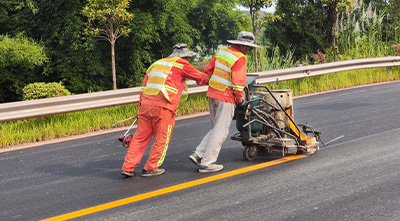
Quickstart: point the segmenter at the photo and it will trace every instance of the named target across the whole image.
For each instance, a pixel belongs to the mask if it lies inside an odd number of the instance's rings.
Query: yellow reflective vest
[[[231,87],[235,90],[243,91],[244,86],[234,85],[232,83],[232,76],[231,69],[238,59],[242,57],[245,57],[243,53],[239,52],[235,52],[231,50],[226,47],[222,47],[219,51],[216,56],[214,72],[209,81],[209,86],[217,90],[221,91],[225,91],[227,87]]]
[[[143,94],[150,95],[157,95],[161,91],[164,95],[167,100],[171,101],[167,91],[168,91],[174,94],[178,94],[178,89],[166,84],[166,80],[168,76],[171,72],[172,67],[176,67],[182,69],[183,69],[183,65],[175,62],[181,58],[177,57],[173,57],[171,58],[165,58],[157,61],[151,65],[148,69],[146,74],[148,77],[146,85],[142,88]]]

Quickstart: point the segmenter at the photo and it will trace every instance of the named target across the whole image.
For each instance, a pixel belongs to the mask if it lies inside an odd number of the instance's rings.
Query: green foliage
[[[205,44],[214,44],[216,38],[209,38],[206,31],[200,31],[201,26],[210,27],[208,20],[202,20],[207,16],[201,17],[194,16],[193,12],[200,8],[213,5],[214,1],[208,2],[204,2],[203,6],[195,0],[191,1],[179,0],[138,0],[131,6],[130,11],[135,14],[135,19],[131,21],[130,26],[133,34],[121,39],[120,43],[124,47],[119,47],[117,53],[120,62],[119,63],[118,87],[126,87],[141,86],[142,81],[147,69],[155,60],[169,56],[172,52],[172,45],[179,43],[186,43],[193,51],[196,45],[206,49]],[[234,35],[236,39],[237,31],[235,24],[236,16],[232,12],[232,21],[225,18],[229,15],[225,15],[229,10],[222,7],[222,0],[215,1],[216,8],[210,15],[214,21],[219,17],[223,20],[216,26],[211,26],[214,28],[213,33],[220,29],[219,35],[223,40],[218,40],[219,43],[226,43],[226,36]],[[217,9],[225,9],[218,14]],[[224,23],[228,20],[232,23]]]
[[[395,45],[400,43],[400,15],[399,11],[400,7],[400,0],[390,0],[388,5],[382,9],[382,5],[378,3],[378,12],[384,11],[382,12],[386,14],[386,17],[383,22],[384,22],[383,28],[384,30],[384,37],[385,41],[387,41]],[[379,2],[374,2],[373,6],[374,6]],[[379,3],[381,3],[380,0]]]
[[[355,0],[321,0],[322,3],[327,4],[336,8],[337,8],[338,11],[352,11],[355,6]]]
[[[268,16],[260,17],[260,12],[261,8],[267,8],[271,6],[273,2],[273,0],[240,0],[240,3],[245,6],[249,8],[250,15],[251,19],[252,28],[252,32],[255,36],[254,43],[258,44],[258,35],[262,28],[263,28],[267,21],[270,21],[272,16]],[[254,65],[256,73],[259,69],[258,50],[259,49],[255,48],[254,47]]]
[[[67,1],[61,0],[47,1],[43,0],[29,1],[24,0],[10,1],[14,4],[7,4],[8,0],[0,0],[0,33],[7,33],[11,36],[28,36],[36,41],[40,41],[48,57],[48,61],[43,69],[30,73],[28,77],[24,77],[27,83],[40,82],[40,81],[51,82],[57,82],[62,81],[67,88],[74,93],[86,93],[90,91],[95,91],[104,90],[112,88],[110,80],[105,77],[109,72],[110,68],[103,64],[107,64],[108,53],[104,53],[104,48],[90,37],[87,37],[83,31],[86,27],[84,18],[81,12],[85,2],[78,0],[73,0]],[[29,7],[23,2],[34,2],[34,8]],[[20,95],[14,99],[21,99]],[[20,93],[22,94],[23,84]],[[1,16],[3,11],[5,16]],[[14,5],[18,3],[18,7]],[[8,6],[3,8],[3,5]]]
[[[128,27],[122,24],[130,22],[133,18],[133,14],[129,13],[126,9],[128,8],[130,0],[87,0],[87,5],[83,9],[83,13],[88,19],[88,32],[99,38],[107,40],[111,42],[117,40],[120,36],[127,35],[131,31]]]
[[[113,83],[113,89],[117,90],[116,73],[115,48],[115,43],[118,38],[122,36],[127,35],[131,32],[129,26],[124,25],[133,19],[133,14],[129,13],[127,10],[130,0],[88,0],[88,4],[84,8],[82,12],[88,19],[86,32],[93,35],[97,38],[109,41],[111,45],[111,56]]]
[[[331,13],[332,29],[333,39],[332,44],[332,48],[334,59],[334,61],[337,61],[337,57],[338,51],[336,44],[338,29],[337,31],[338,12],[345,12],[349,13],[350,12],[354,9],[356,0],[321,0],[322,3],[327,4]]]
[[[11,38],[6,35],[4,36],[0,35],[0,75],[1,73],[0,82],[0,102],[6,102],[19,100],[22,96],[22,91],[23,87],[35,79],[34,75],[40,74],[43,66],[48,59],[44,51],[43,46],[27,38],[23,37]]]
[[[339,60],[344,60],[371,57],[383,57],[391,53],[391,49],[389,45],[385,43],[383,38],[384,28],[383,22],[385,17],[384,13],[378,15],[376,9],[372,7],[372,4],[365,6],[361,4],[356,7],[351,13],[342,13],[339,18],[338,33],[338,40],[337,45],[339,49]]]
[[[25,31],[24,27],[29,20],[26,20],[28,17],[34,14],[38,11],[37,5],[35,0],[0,0],[0,34],[4,34],[9,33],[7,34],[15,35]]]
[[[277,2],[275,14],[284,15],[282,18],[277,20],[273,23],[268,24],[264,33],[266,37],[273,45],[277,45],[283,51],[293,51],[293,55],[295,59],[299,59],[310,53],[313,53],[319,50],[324,51],[330,46],[331,34],[331,28],[332,22],[329,18],[329,12],[328,8],[324,7],[321,1],[300,0],[281,0]]]
[[[262,8],[266,8],[271,7],[274,1],[275,0],[240,0],[240,4],[250,9],[250,15],[252,23],[252,30],[255,35],[265,26],[267,22],[271,21],[271,17],[267,16],[260,16],[260,12]]]
[[[299,64],[298,63],[293,56],[293,51],[295,50],[287,50],[286,52],[282,53],[279,47],[275,46],[276,47],[268,48],[267,50],[263,49],[258,51],[259,55],[260,71],[276,70],[281,69],[295,67]],[[248,73],[252,73],[255,72],[254,65],[255,60],[254,58],[254,54],[250,52],[247,56],[247,69]]]
[[[108,64],[109,57],[105,56],[110,54],[103,52],[109,48],[102,48],[101,45],[92,38],[85,35],[84,30],[86,26],[84,18],[81,12],[85,2],[78,0],[65,1],[61,0],[49,1],[42,0],[38,2],[38,11],[34,16],[30,18],[30,24],[26,27],[26,34],[36,39],[42,39],[50,61],[44,72],[46,79],[35,79],[29,83],[44,81],[47,82],[62,82],[73,94],[86,93],[92,91],[106,90],[112,88],[112,83],[108,77],[111,70]]]
[[[234,1],[229,3],[229,2],[218,0],[208,1],[210,0],[200,0],[197,6],[191,10],[188,14],[190,25],[196,30],[193,36],[195,40],[194,43],[201,48],[201,53],[205,55],[213,55],[220,44],[226,44],[228,39],[236,39],[237,35],[240,31],[242,27],[237,21],[242,18],[241,24],[246,24],[248,19],[240,17],[240,13],[233,10],[236,6]]]
[[[0,44],[1,48],[0,53],[0,64],[2,68],[9,66],[20,66],[23,68],[30,70],[35,68],[36,66],[43,65],[47,58],[45,54],[42,46],[27,38],[22,37],[12,38],[5,36],[0,36]]]
[[[187,1],[159,0],[140,1],[140,0],[130,7],[130,11],[135,15],[135,19],[130,22],[129,27],[134,33],[120,40],[121,47],[118,47],[117,56],[119,61],[118,70],[118,87],[123,88],[128,87],[141,86],[147,67],[156,60],[167,56],[172,53],[172,45],[179,43],[186,43],[190,47],[193,43],[193,37],[194,29],[190,26],[186,17],[187,11],[190,6]],[[185,7],[178,7],[182,5]]]
[[[35,82],[37,83],[33,83],[29,84],[23,88],[23,100],[31,100],[45,98],[64,96],[71,95],[71,94],[64,86],[61,82],[57,83],[57,82],[48,83],[40,82]]]

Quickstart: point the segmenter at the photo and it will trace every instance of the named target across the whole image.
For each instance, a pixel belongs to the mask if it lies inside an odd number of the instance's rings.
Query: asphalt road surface
[[[0,153],[0,220],[38,220],[56,217],[61,218],[74,212],[77,220],[298,220],[400,220],[400,82],[350,89],[294,99],[295,123],[307,123],[322,132],[322,140],[326,142],[342,135],[341,139],[324,146],[314,155],[284,162],[280,155],[260,153],[254,161],[247,161],[242,157],[243,147],[240,142],[227,139],[217,161],[225,166],[223,171],[210,174],[200,174],[188,158],[210,128],[208,116],[177,121],[170,146],[162,168],[166,168],[166,173],[157,177],[144,178],[139,176],[124,178],[120,173],[126,150],[117,139],[124,131],[8,152]],[[136,171],[140,172],[148,155],[148,149]],[[251,170],[247,169],[273,162],[277,164]],[[237,132],[233,121],[229,137]]]

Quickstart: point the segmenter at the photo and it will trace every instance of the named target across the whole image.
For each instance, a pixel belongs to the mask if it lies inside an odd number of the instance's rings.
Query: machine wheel
[[[126,148],[130,147],[129,146],[129,144],[133,136],[132,134],[128,134],[125,136],[124,137],[122,141],[122,145]]]
[[[246,157],[244,158],[250,161],[256,158],[257,154],[257,147],[254,145],[246,145],[246,146],[243,152],[243,156]]]

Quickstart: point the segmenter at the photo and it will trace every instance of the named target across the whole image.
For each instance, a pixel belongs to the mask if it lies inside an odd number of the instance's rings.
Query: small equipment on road
[[[112,126],[114,126],[118,124],[135,118],[135,119],[126,132],[117,139],[121,142],[122,142],[122,145],[126,148],[130,147],[129,146],[129,144],[133,136],[134,135],[129,133],[130,130],[134,125],[138,119],[138,117],[136,114],[135,116],[119,121],[113,124]]]

